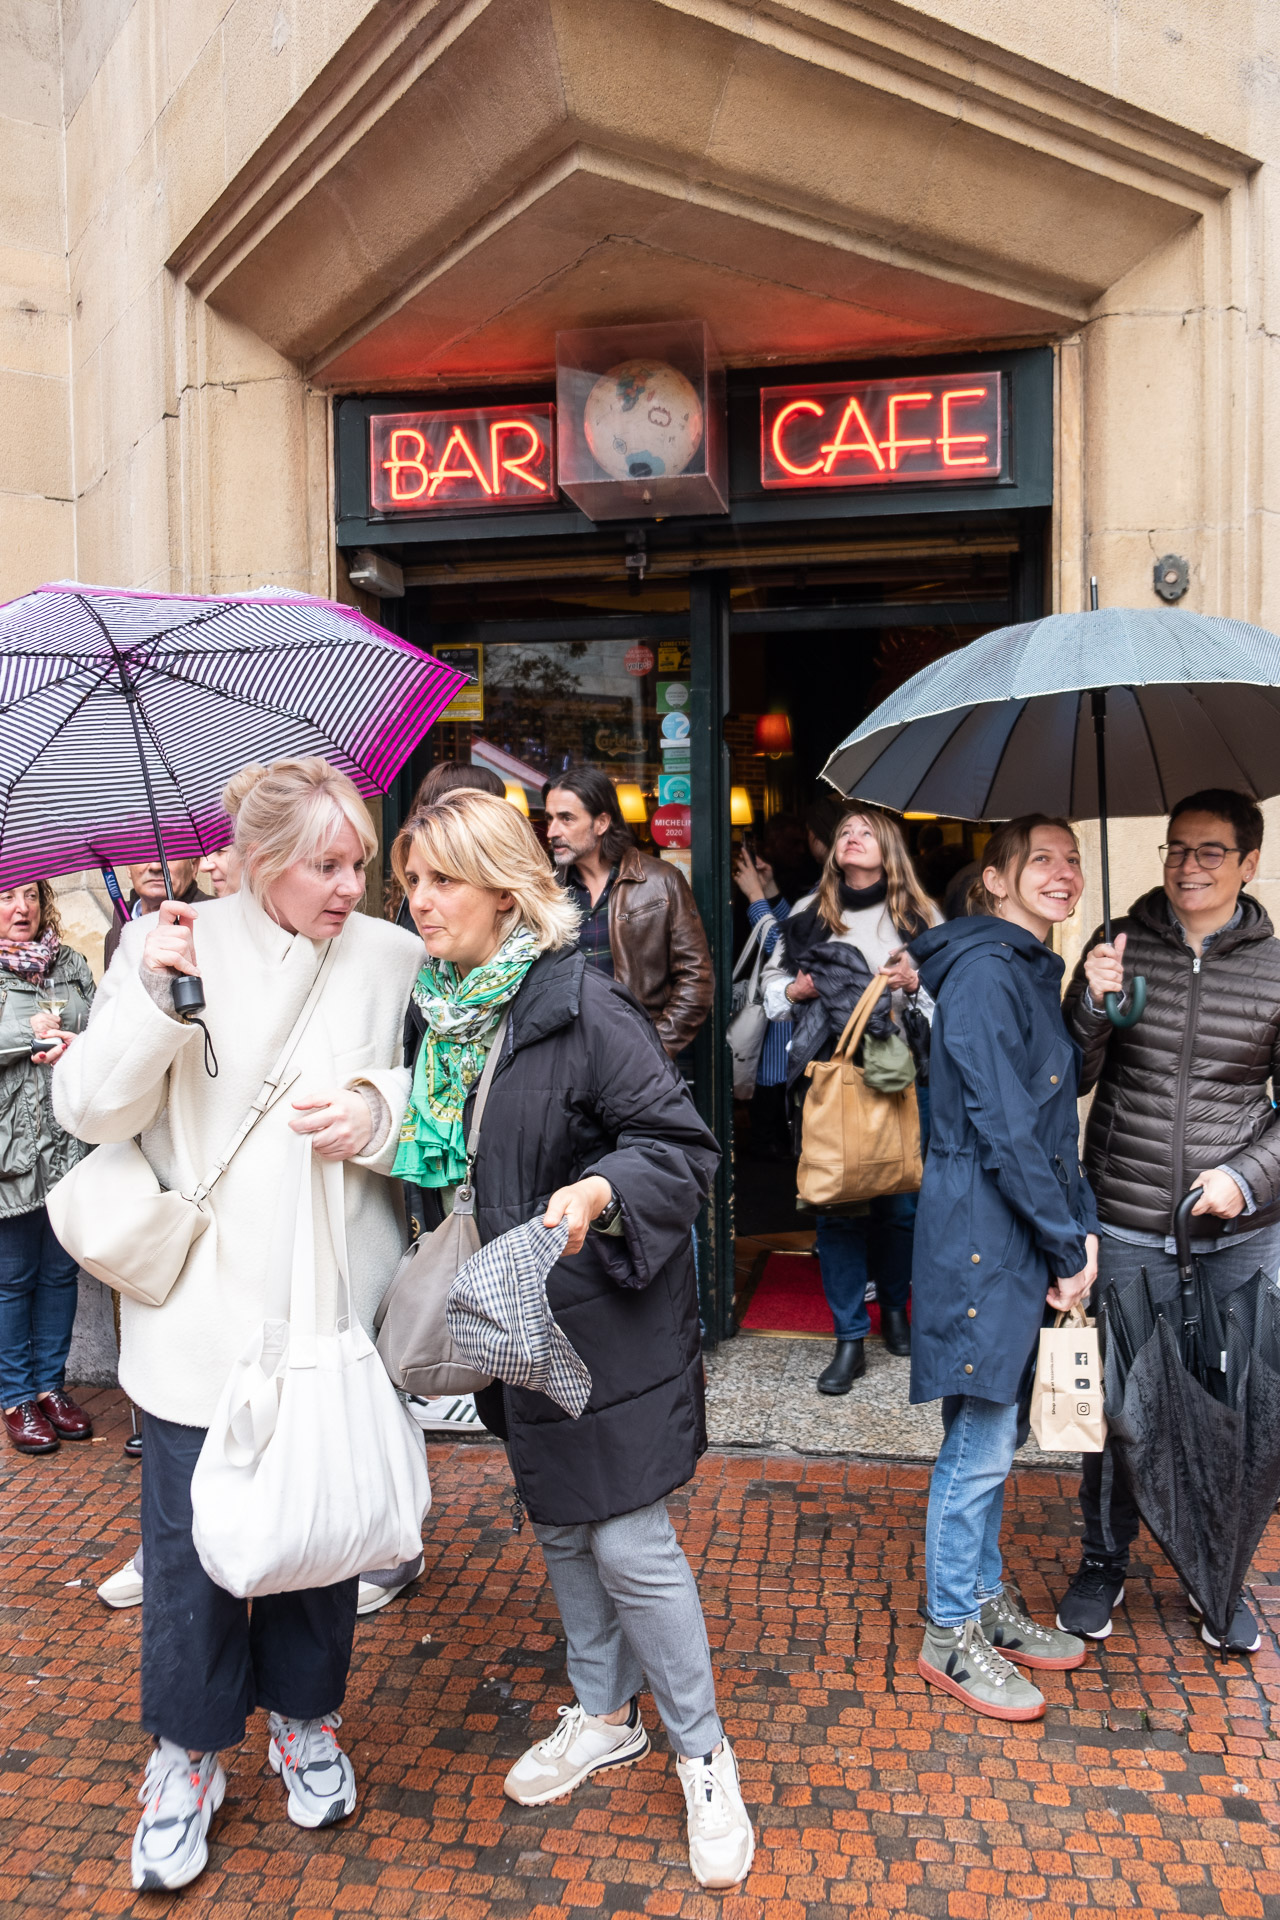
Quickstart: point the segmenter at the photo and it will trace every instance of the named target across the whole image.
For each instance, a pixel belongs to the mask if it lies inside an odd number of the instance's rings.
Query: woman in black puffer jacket
[[[505,1010],[509,1012],[473,1169],[478,1232],[485,1243],[534,1219],[570,1227],[565,1251],[545,1284],[552,1315],[592,1375],[590,1400],[577,1420],[536,1390],[497,1385],[476,1397],[482,1419],[506,1441],[516,1485],[542,1547],[566,1634],[568,1667],[577,1697],[554,1732],[521,1756],[503,1783],[509,1798],[533,1807],[564,1796],[599,1770],[630,1764],[649,1749],[636,1697],[647,1678],[672,1743],[686,1800],[691,1868],[704,1886],[731,1887],[746,1877],[755,1845],[716,1705],[708,1641],[696,1588],[667,1516],[664,1496],[689,1479],[706,1444],[692,1227],[713,1179],[719,1151],[640,1004],[575,951],[578,912],[558,885],[531,827],[504,799],[458,790],[409,820],[391,856],[427,953],[408,1017],[407,1054],[415,1075],[394,1171],[409,1177],[409,1211],[421,1231],[442,1221],[463,1172],[474,1090]]]

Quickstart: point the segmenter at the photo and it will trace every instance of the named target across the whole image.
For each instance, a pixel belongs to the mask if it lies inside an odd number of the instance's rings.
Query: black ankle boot
[[[882,1308],[881,1317],[882,1334],[886,1348],[893,1355],[900,1357],[910,1356],[911,1347],[909,1321],[905,1310],[892,1310]]]
[[[866,1373],[864,1343],[862,1339],[850,1340],[837,1340],[834,1354],[830,1363],[818,1377],[817,1386],[819,1392],[830,1395],[842,1395],[849,1392],[854,1382]]]

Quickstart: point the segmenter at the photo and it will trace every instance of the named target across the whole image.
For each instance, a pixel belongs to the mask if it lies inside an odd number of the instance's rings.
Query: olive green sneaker
[[[1029,1721],[1043,1717],[1046,1703],[1040,1692],[988,1643],[977,1620],[957,1627],[941,1627],[930,1621],[926,1626],[922,1648],[916,1666],[925,1680],[947,1691],[980,1714],[1007,1721]]]
[[[1074,1669],[1083,1664],[1087,1650],[1083,1639],[1058,1628],[1043,1628],[1031,1619],[1017,1590],[1007,1585],[998,1597],[983,1604],[980,1623],[987,1642],[1010,1660],[1033,1669]]]

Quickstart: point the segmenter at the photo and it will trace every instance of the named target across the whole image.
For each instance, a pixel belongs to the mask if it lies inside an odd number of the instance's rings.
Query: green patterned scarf
[[[469,1090],[483,1071],[489,1045],[503,1011],[521,985],[539,950],[533,935],[521,925],[507,938],[494,956],[460,980],[453,963],[428,957],[413,987],[413,998],[428,1026],[415,1066],[411,1098],[403,1120],[393,1174],[426,1188],[457,1186],[466,1174],[463,1114]]]

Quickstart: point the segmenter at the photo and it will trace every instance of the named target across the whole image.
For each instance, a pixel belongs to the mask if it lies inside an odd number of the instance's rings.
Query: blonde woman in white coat
[[[323,990],[289,1067],[298,1078],[260,1120],[210,1194],[211,1221],[161,1307],[122,1300],[120,1382],[144,1415],[142,1530],[146,1571],[143,1605],[142,1722],[156,1742],[140,1797],[145,1808],[133,1846],[133,1886],[167,1891],[193,1880],[207,1862],[207,1826],[226,1789],[217,1751],[239,1744],[254,1706],[270,1711],[270,1762],[285,1780],[288,1816],[299,1826],[323,1827],[353,1811],[356,1795],[352,1766],[335,1739],[354,1632],[357,1582],[257,1599],[250,1609],[208,1580],[191,1541],[190,1478],[229,1368],[264,1318],[284,1312],[285,1260],[272,1256],[277,1197],[285,1186],[292,1134],[309,1133],[317,1155],[348,1162],[344,1188],[353,1306],[368,1328],[404,1244],[397,1188],[371,1168],[410,1091],[401,1059],[403,1016],[422,955],[413,935],[356,912],[377,840],[355,786],[322,759],[275,762],[240,798],[234,843],[245,872],[240,892],[196,906],[167,901],[155,916],[126,927],[84,1035],[69,1046],[54,1075],[54,1108],[63,1126],[93,1144],[135,1136],[163,1185],[190,1192],[218,1161],[279,1055],[332,945]],[[202,976],[218,1076],[206,1072],[203,1034],[173,1017],[172,981],[183,972]],[[338,1275],[322,1207],[316,1221],[319,1319],[332,1323],[338,1311]]]

